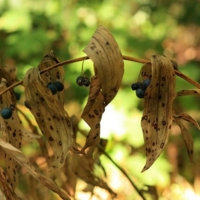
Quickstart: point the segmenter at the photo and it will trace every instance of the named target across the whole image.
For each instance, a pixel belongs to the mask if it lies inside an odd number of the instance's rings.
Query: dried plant
[[[140,73],[140,79],[142,82],[131,87],[138,90],[137,94],[140,98],[144,98],[144,109],[141,123],[146,151],[146,163],[142,171],[143,172],[149,168],[160,155],[167,144],[168,138],[173,122],[177,123],[180,127],[191,162],[193,153],[193,140],[191,135],[182,122],[184,120],[189,122],[199,129],[198,123],[189,115],[185,113],[175,114],[172,107],[174,99],[178,96],[189,95],[200,95],[200,84],[189,78],[180,72],[175,61],[164,56],[157,55],[153,55],[150,60],[138,59],[122,55],[119,46],[109,31],[100,25],[90,40],[84,51],[88,56],[66,61],[59,62],[52,51],[44,57],[38,67],[29,69],[21,81],[17,81],[16,76],[16,68],[0,68],[0,101],[0,108],[1,112],[0,123],[1,127],[0,138],[0,145],[5,154],[5,169],[0,168],[0,181],[1,191],[6,199],[15,199],[28,198],[22,194],[18,194],[15,190],[18,184],[17,180],[19,171],[19,167],[23,167],[30,176],[39,181],[39,183],[56,193],[63,199],[68,199],[75,196],[77,180],[79,178],[92,186],[88,190],[92,192],[95,186],[106,189],[113,198],[116,194],[109,186],[106,181],[106,176],[102,178],[95,174],[94,169],[95,165],[99,165],[103,168],[99,161],[99,157],[103,154],[107,156],[122,172],[129,180],[142,199],[146,199],[143,193],[133,182],[125,171],[112,160],[112,159],[105,151],[107,141],[102,142],[101,136],[100,123],[107,105],[114,99],[121,85],[124,72],[124,64],[123,60],[127,60],[144,64]],[[85,133],[78,128],[78,120],[74,117],[70,117],[64,107],[64,72],[63,65],[86,60],[91,59],[94,64],[94,76],[86,83],[82,83],[82,79],[78,80],[79,83],[90,87],[89,90],[88,100],[82,113],[82,119],[89,125],[90,129],[86,136],[85,144],[81,147],[77,142],[77,131]],[[37,128],[25,114],[26,113],[22,113],[28,123],[29,127],[32,132],[28,134],[30,139],[37,139],[45,159],[46,166],[45,170],[31,162],[21,150],[21,146],[27,138],[26,130],[21,122],[19,115],[20,111],[17,107],[17,101],[14,93],[13,88],[19,84],[23,85],[25,89],[25,103],[34,117],[37,123]],[[184,79],[199,89],[183,90],[177,93],[175,90],[176,75]],[[37,199],[40,195],[35,192],[33,198]],[[55,183],[56,178],[60,180],[59,184]],[[65,180],[62,177],[61,172],[64,173]],[[49,146],[52,150],[49,154]],[[38,132],[41,131],[42,135]]]

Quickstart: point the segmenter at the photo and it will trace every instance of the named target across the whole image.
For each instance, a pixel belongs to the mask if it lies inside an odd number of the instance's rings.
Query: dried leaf
[[[146,163],[142,171],[143,172],[149,168],[156,160],[163,150],[167,142],[169,133],[172,123],[172,103],[175,97],[175,74],[174,70],[173,65],[169,59],[163,56],[155,56],[157,55],[151,57],[151,75],[149,75],[149,68],[146,74],[151,78],[151,83],[147,88],[145,93],[144,102],[144,110],[141,122],[145,144],[146,150]]]
[[[124,65],[122,55],[118,46],[118,45],[112,35],[104,27],[100,26],[96,31],[92,37],[84,51],[94,63],[95,76],[91,78],[90,91],[87,104],[84,109],[82,117],[91,128],[88,134],[86,142],[82,150],[83,151],[88,147],[98,144],[100,140],[100,121],[106,105],[110,103],[117,93],[121,84],[122,79],[124,71]]]
[[[4,68],[8,75],[7,79],[8,77],[8,80],[6,79],[7,80],[9,84],[14,84],[12,83],[16,82],[16,80],[17,70],[15,66],[14,66],[8,65],[10,66],[5,66]],[[5,78],[7,77],[2,77]]]
[[[41,78],[42,76],[44,86],[46,86],[50,83],[55,83],[57,81],[61,82],[64,86],[64,74],[65,72],[63,66],[59,66],[59,67],[54,68],[42,74],[41,73]],[[53,51],[52,50],[46,55],[45,55],[38,67],[40,71],[58,63],[60,63],[59,62],[55,55]],[[58,101],[63,105],[64,105],[64,90],[59,92],[58,92],[53,96],[57,97]]]
[[[92,77],[90,86],[90,90],[88,100],[86,105],[82,114],[82,117],[87,123],[91,128],[87,136],[86,142],[82,150],[83,152],[87,147],[92,146],[98,144],[100,140],[100,121],[102,117],[102,115],[105,109],[104,98],[102,92],[100,91],[100,87],[98,78],[96,77]]]
[[[115,195],[115,194],[105,182],[94,174],[93,170],[94,166],[94,161],[92,157],[84,155],[79,154],[75,154],[72,152],[71,151],[68,155],[68,161],[65,165],[68,169],[66,172],[67,177],[73,178],[73,180],[69,179],[67,180],[68,184],[69,185],[74,182],[74,179],[75,177],[71,175],[69,177],[68,174],[73,174],[78,178],[80,178],[85,181],[85,182],[94,186],[98,186],[107,190],[113,195]],[[74,189],[73,187],[73,191],[74,193]]]
[[[16,68],[14,67],[10,67],[6,66],[8,67],[0,67],[0,81],[3,77],[7,82],[9,86],[10,85],[13,84],[16,80]]]
[[[22,136],[22,128],[20,120],[15,107],[15,101],[14,103],[10,92],[11,91],[8,91],[2,95],[1,98],[0,111],[4,108],[10,108],[12,105],[12,115],[9,119],[5,119],[1,117],[0,116],[1,126],[2,126],[1,129],[5,134],[6,140],[11,144],[17,148],[21,148]],[[12,186],[14,189],[17,185],[17,170],[18,166],[16,162],[11,158],[7,155],[5,153],[5,160],[7,167],[6,171],[7,173]],[[6,89],[7,83],[3,78],[0,84],[0,91],[2,91]]]
[[[102,26],[100,26],[93,35],[84,51],[94,63],[95,73],[95,75],[99,78],[102,90],[102,92],[105,98],[105,101],[106,105],[110,103],[117,93],[120,87],[124,71],[124,65],[122,55],[117,43],[116,42],[114,38],[109,31]]]
[[[181,96],[194,95],[199,96],[200,94],[200,89],[192,89],[188,90],[183,90],[178,92],[177,95],[177,96]]]
[[[183,124],[181,121],[181,119],[178,115],[178,117],[174,117],[175,122],[178,124],[181,130],[181,131],[183,138],[184,141],[186,146],[189,157],[191,162],[193,162],[193,139],[190,133],[187,129]]]
[[[63,107],[51,93],[49,89],[43,86],[42,81],[43,81],[37,68],[33,68],[28,70],[24,78],[25,95],[27,103],[29,104],[31,113],[33,114],[43,134],[47,139],[54,153],[54,163],[51,165],[54,167],[60,167],[63,165],[69,149],[73,141],[73,134],[72,125],[69,117],[67,113]]]
[[[0,145],[9,156],[16,161],[22,166],[25,167],[29,174],[36,178],[38,180],[45,186],[58,194],[62,198],[65,200],[70,200],[68,196],[54,183],[51,179],[45,176],[40,174],[28,160],[26,156],[19,150],[10,144],[0,138]]]
[[[7,199],[14,200],[20,200],[20,198],[16,195],[14,190],[9,180],[9,178],[5,172],[4,172],[2,168],[0,168],[0,195],[1,200]],[[4,194],[4,199],[1,195],[2,195],[1,192]]]
[[[182,113],[178,115],[173,115],[173,117],[180,119],[182,119],[186,121],[191,123],[192,125],[196,126],[196,128],[200,129],[200,127],[197,121],[192,118],[191,116],[186,113]]]

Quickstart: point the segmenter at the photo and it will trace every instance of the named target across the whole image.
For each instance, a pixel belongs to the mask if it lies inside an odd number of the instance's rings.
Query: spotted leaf
[[[35,168],[29,161],[25,155],[19,150],[10,144],[0,138],[0,145],[3,149],[8,155],[22,166],[26,168],[27,172],[39,181],[46,187],[55,192],[59,195],[60,195],[61,198],[65,200],[70,200],[70,198],[49,178],[48,177],[43,175],[38,172]]]
[[[161,153],[166,145],[168,138],[169,132],[171,128],[172,122],[172,103],[175,97],[175,74],[173,65],[171,61],[167,58],[163,56],[156,55],[151,57],[151,65],[147,65],[151,67],[151,74],[147,66],[147,76],[152,79],[150,84],[146,90],[144,100],[144,109],[142,118],[141,123],[145,143],[146,153],[146,163],[142,171],[142,172],[148,169],[155,161]]]
[[[122,79],[124,71],[124,65],[122,55],[118,46],[118,45],[112,35],[104,27],[100,26],[96,31],[90,40],[84,51],[88,56],[94,63],[95,76],[92,78],[90,86],[90,92],[87,104],[83,112],[82,117],[88,124],[91,128],[86,139],[86,143],[83,148],[82,151],[86,149],[87,147],[98,144],[100,140],[100,121],[106,105],[110,103],[117,93],[121,84]]]
[[[100,89],[100,85],[99,81],[97,77],[92,77],[90,86],[90,90],[88,100],[86,105],[83,111],[82,116],[82,117],[90,127],[91,129],[88,134],[87,137],[86,142],[82,150],[83,152],[87,147],[92,146],[98,144],[100,140],[100,123],[104,109],[105,111],[104,97]]]
[[[22,126],[19,117],[17,113],[15,102],[13,102],[13,99],[11,94],[9,90],[1,96],[0,105],[0,111],[1,111],[6,108],[8,108],[12,110],[12,115],[10,118],[6,119],[2,117],[0,117],[1,126],[1,130],[6,134],[4,134],[6,141],[7,141],[11,144],[17,148],[21,149],[22,135]],[[8,175],[10,183],[14,189],[17,185],[17,178],[18,180],[17,174],[18,166],[16,162],[8,155],[5,152],[5,159],[4,157],[7,166],[6,171]],[[7,85],[7,81],[4,79],[2,79],[0,85],[0,91],[2,91],[6,89]]]
[[[94,173],[94,166],[95,164],[92,156],[87,156],[82,154],[78,154],[71,152],[68,155],[67,160],[65,166],[65,171],[67,176],[70,175],[69,177],[73,179],[74,180],[69,179],[68,178],[67,183],[69,186],[72,182],[74,186],[73,189],[71,186],[71,192],[73,195],[76,183],[75,181],[79,178],[85,181],[85,182],[94,186],[98,186],[107,190],[114,196],[115,194],[110,188],[107,184],[106,182],[105,182]]]
[[[177,116],[175,116],[174,119],[175,121],[179,126],[180,127],[183,138],[184,141],[186,146],[189,157],[191,162],[193,162],[193,139],[191,134],[187,129],[182,122],[182,121],[181,117]]]
[[[96,31],[90,40],[84,51],[94,63],[95,73],[98,78],[99,78],[102,90],[102,92],[105,98],[105,101],[106,105],[110,102],[111,102],[117,93],[121,84],[122,79],[124,71],[124,65],[122,55],[117,43],[109,31],[102,26],[100,26]]]
[[[1,200],[12,199],[18,200],[22,199],[18,197],[15,192],[9,180],[9,178],[6,173],[1,167],[0,169],[0,194]],[[2,194],[3,192],[4,196],[3,198]]]
[[[43,85],[46,86],[50,83],[54,83],[58,81],[62,83],[64,86],[64,70],[63,66],[59,66],[59,67],[54,68],[45,72],[41,74],[41,76],[43,80]],[[40,71],[45,69],[49,67],[58,63],[60,63],[59,62],[55,55],[53,51],[49,51],[51,52],[44,56],[41,62],[38,67]],[[61,104],[64,104],[64,90],[61,91],[56,93],[55,96]]]
[[[200,89],[192,89],[188,90],[183,90],[178,92],[177,95],[178,96],[185,96],[192,95],[199,96],[200,94]]]
[[[63,108],[59,101],[53,96],[48,88],[44,87],[42,83],[44,81],[40,75],[38,68],[33,68],[28,70],[24,78],[23,83],[25,88],[25,97],[28,104],[31,112],[34,116],[44,136],[45,136],[53,150],[54,154],[54,161],[52,165],[54,167],[59,167],[63,165],[67,154],[70,147],[73,141],[73,134],[72,125],[69,117],[67,113]]]
[[[196,127],[196,128],[200,129],[200,127],[197,121],[192,118],[189,114],[185,113],[182,113],[178,115],[173,115],[173,116],[176,120],[177,118],[180,119],[184,120],[190,123]]]

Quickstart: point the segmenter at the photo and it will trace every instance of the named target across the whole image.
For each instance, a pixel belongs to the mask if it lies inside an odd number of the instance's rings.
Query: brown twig
[[[63,65],[70,64],[77,62],[83,61],[91,58],[87,57],[89,56],[85,56],[81,57],[69,60],[63,61],[51,66],[40,71],[40,74],[42,74],[52,69]],[[176,75],[182,78],[187,81],[193,85],[198,88],[200,88],[200,84],[197,82],[191,79],[177,70],[175,70]],[[132,62],[136,62],[144,64],[150,62],[150,60],[143,59],[131,57],[129,56],[122,55],[123,60],[131,61]],[[9,90],[19,85],[23,84],[23,80],[21,80],[11,85],[1,92],[0,91],[0,96]]]
[[[40,71],[40,75],[41,74],[54,68],[64,65],[73,63],[83,61],[89,59],[89,57],[88,56],[84,56],[84,57],[77,58],[69,60],[68,60],[61,62],[58,63],[42,70]]]
[[[128,56],[122,55],[123,60],[132,61],[132,62],[136,62],[144,64],[150,62],[150,60],[148,60],[137,58],[132,57]]]
[[[200,89],[200,84],[192,79],[191,79],[179,71],[175,70],[176,75],[180,77],[190,83],[196,87]]]

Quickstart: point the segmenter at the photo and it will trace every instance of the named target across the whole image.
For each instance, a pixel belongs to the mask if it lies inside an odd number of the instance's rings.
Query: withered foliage
[[[100,26],[94,34],[88,44],[84,51],[88,56],[94,63],[94,68],[95,74],[93,78],[92,76],[88,101],[82,114],[82,117],[91,128],[90,132],[88,134],[87,138],[86,143],[83,148],[83,150],[92,145],[98,144],[100,139],[100,123],[102,115],[106,106],[110,103],[117,93],[120,87],[124,71],[124,65],[122,55],[117,43],[113,37],[104,27]]]
[[[172,121],[178,124],[181,130],[182,135],[187,148],[188,153],[191,161],[192,161],[193,151],[193,140],[191,135],[184,125],[183,126],[182,120],[188,121],[194,125],[199,129],[199,125],[192,117],[185,113],[177,115],[173,112],[173,102],[176,96],[198,94],[198,90],[184,90],[176,94],[175,86],[176,78],[177,65],[174,60],[172,60],[164,56],[154,55],[151,59],[150,63],[145,64],[142,69],[140,74],[143,79],[150,79],[151,81],[150,85],[146,89],[144,100],[144,109],[142,118],[141,123],[145,145],[146,153],[146,163],[142,171],[142,172],[148,169],[152,165],[162,152],[167,143],[169,134],[172,126]]]
[[[107,141],[100,138],[101,133],[100,124],[106,107],[116,96],[121,84],[124,72],[124,66],[123,57],[119,47],[113,36],[104,27],[100,26],[96,31],[85,48],[84,51],[93,62],[94,66],[94,75],[91,77],[88,98],[87,102],[81,116],[90,128],[83,146],[77,143],[77,131],[81,132],[78,127],[79,122],[76,117],[70,117],[64,107],[64,89],[53,92],[49,86],[49,84],[59,83],[64,86],[64,67],[60,66],[52,68],[53,65],[60,63],[52,51],[44,57],[38,67],[29,69],[26,73],[23,80],[23,85],[25,89],[25,103],[37,123],[36,127],[27,115],[18,109],[17,100],[13,89],[5,90],[10,86],[16,82],[16,68],[0,67],[0,111],[3,112],[6,107],[13,114],[9,117],[0,116],[0,146],[5,156],[3,159],[6,164],[0,170],[0,190],[6,199],[40,199],[40,188],[45,187],[56,193],[63,199],[70,199],[70,197],[75,197],[77,182],[80,178],[89,185],[84,190],[93,193],[95,186],[103,188],[109,192],[112,198],[116,193],[110,188],[106,180],[106,173],[99,159],[106,147]],[[191,116],[186,113],[175,114],[173,110],[173,101],[177,96],[192,95],[200,95],[200,89],[199,84],[187,77],[187,81],[198,87],[197,89],[185,90],[176,93],[176,75],[185,78],[185,76],[178,71],[176,62],[164,56],[158,55],[154,55],[149,62],[144,64],[139,75],[142,80],[150,79],[150,85],[146,88],[144,98],[144,108],[141,123],[146,151],[146,163],[142,171],[149,169],[162,152],[167,144],[168,139],[173,122],[179,125],[191,162],[193,155],[193,138],[182,121],[188,121],[199,130],[199,124]],[[25,144],[35,139],[38,141],[40,147],[43,160],[43,167],[28,158],[20,148]],[[27,186],[37,188],[30,198],[20,193],[16,189],[18,185],[18,174],[23,174],[25,170],[27,177]],[[28,132],[21,122],[19,112],[27,122],[30,130]],[[104,177],[98,175],[94,172],[97,165],[103,170]],[[143,200],[142,191],[132,184]],[[38,188],[35,186],[39,184]]]

